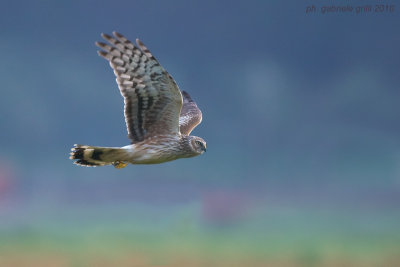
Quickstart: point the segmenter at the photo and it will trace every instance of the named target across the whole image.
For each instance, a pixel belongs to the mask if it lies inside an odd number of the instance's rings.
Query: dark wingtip
[[[95,45],[101,48],[103,48],[107,46],[104,42],[95,42]]]
[[[98,55],[108,60],[107,56],[108,54],[104,51],[97,51]]]
[[[125,38],[122,34],[116,31],[113,31],[112,33],[115,37],[120,38]]]
[[[136,43],[140,46],[144,46],[143,42],[138,38],[136,38]]]
[[[181,91],[182,95],[183,95],[184,99],[185,100],[189,102],[193,102],[193,101],[190,95],[185,91]]]

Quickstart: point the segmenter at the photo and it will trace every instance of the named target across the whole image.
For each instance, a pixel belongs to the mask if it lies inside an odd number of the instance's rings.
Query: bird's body
[[[105,51],[99,51],[99,55],[108,60],[117,78],[117,82],[125,104],[125,119],[131,144],[123,147],[99,147],[83,145],[75,145],[71,153],[71,159],[78,160],[73,163],[84,166],[96,166],[113,165],[117,168],[125,167],[128,163],[135,164],[157,164],[181,158],[193,157],[202,154],[206,149],[206,143],[202,138],[190,135],[191,131],[201,122],[202,115],[196,104],[185,90],[181,92],[173,79],[162,67],[146,47],[137,39],[137,43],[140,49],[135,46],[121,34],[114,32],[114,37],[107,35],[101,35],[111,44],[95,43]]]

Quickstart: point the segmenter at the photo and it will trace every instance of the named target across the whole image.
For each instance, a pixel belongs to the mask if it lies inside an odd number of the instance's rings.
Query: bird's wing
[[[95,44],[102,49],[98,54],[110,62],[110,65],[114,71],[119,88],[125,102],[124,113],[129,137],[132,143],[136,143],[153,136],[162,135],[170,135],[179,134],[179,116],[182,106],[182,96],[176,83],[173,79],[154,57],[143,43],[137,39],[137,48],[133,43],[117,32],[113,32],[113,37],[103,33],[102,36],[109,44],[98,42]]]
[[[188,93],[184,91],[181,92],[183,99],[183,104],[179,120],[179,125],[181,134],[188,135],[191,133],[191,132],[197,125],[201,123],[202,119],[202,114],[201,110],[197,107],[197,105],[192,99]]]

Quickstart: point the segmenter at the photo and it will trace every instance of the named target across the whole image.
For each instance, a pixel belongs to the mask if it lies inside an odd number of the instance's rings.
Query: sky
[[[69,266],[90,264],[91,258],[77,256],[60,230],[65,228],[73,240],[95,255],[102,254],[96,244],[108,248],[104,240],[111,237],[132,236],[144,242],[138,243],[112,239],[116,247],[129,243],[128,248],[108,257],[111,262],[133,252],[141,255],[145,265],[160,264],[176,266],[177,253],[187,246],[186,257],[191,263],[185,266],[200,266],[205,259],[223,266],[233,259],[262,264],[274,262],[274,266],[286,266],[279,259],[290,258],[295,264],[304,261],[322,266],[332,260],[347,260],[356,265],[367,262],[387,263],[400,260],[393,252],[399,249],[400,159],[399,125],[400,43],[400,8],[395,1],[188,1],[115,1],[106,3],[91,1],[22,1],[4,3],[0,11],[0,48],[3,54],[0,64],[1,97],[0,102],[0,199],[0,238],[9,242],[0,245],[0,252],[11,251],[39,255],[34,246],[42,244],[43,258],[52,258],[56,253],[49,248],[53,246],[66,249],[57,259]],[[123,116],[123,101],[108,63],[97,55],[94,43],[101,40],[100,33],[122,32],[129,40],[141,39],[183,90],[188,91],[203,112],[203,122],[191,133],[207,140],[207,152],[199,157],[155,165],[131,165],[121,170],[111,167],[85,168],[74,165],[67,157],[74,143],[101,146],[123,146],[129,144]],[[337,11],[339,6],[351,6],[353,11]],[[368,261],[371,250],[375,258]],[[355,12],[362,4],[363,12]],[[305,12],[314,5],[315,11]]]

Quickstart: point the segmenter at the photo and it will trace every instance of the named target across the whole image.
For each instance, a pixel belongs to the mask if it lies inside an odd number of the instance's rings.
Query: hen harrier
[[[103,38],[110,44],[95,42],[102,50],[97,53],[107,60],[114,71],[120,92],[124,99],[124,114],[129,138],[132,144],[122,147],[101,147],[82,145],[73,145],[70,159],[75,160],[75,164],[83,166],[97,166],[112,165],[117,168],[126,167],[128,163],[135,164],[152,164],[161,163],[177,159],[198,156],[206,151],[206,143],[201,137],[190,136],[191,131],[202,121],[202,113],[186,91],[180,91],[175,81],[154,57],[144,44],[137,39],[137,48],[133,43],[117,32],[113,32],[113,36],[102,34]]]

